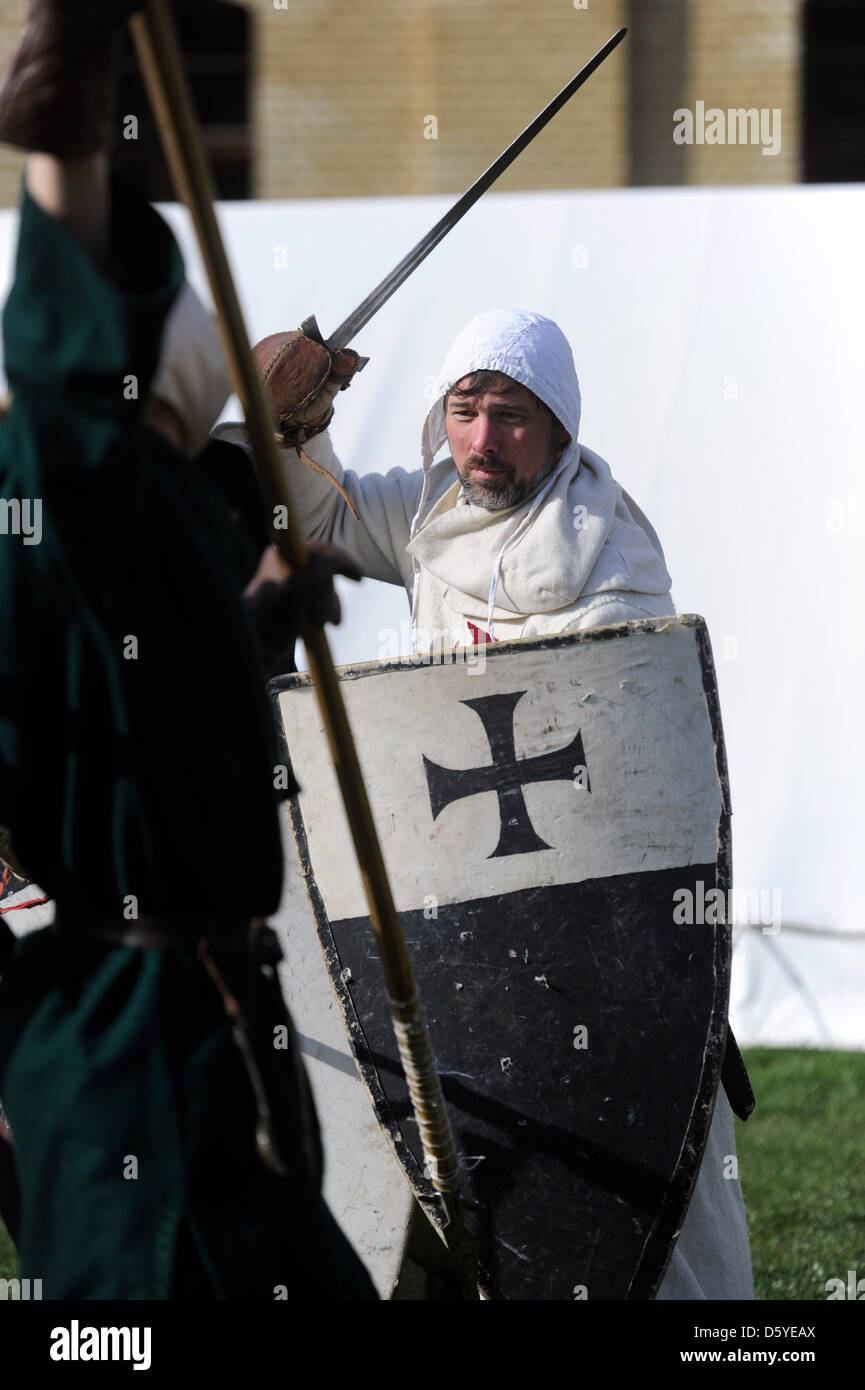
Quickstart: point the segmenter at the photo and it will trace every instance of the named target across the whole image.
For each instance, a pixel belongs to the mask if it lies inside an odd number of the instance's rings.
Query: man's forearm
[[[31,198],[45,213],[63,222],[100,269],[104,269],[109,252],[108,173],[104,151],[108,148],[114,54],[121,31],[142,0],[29,0],[20,37],[0,87],[0,142],[29,153],[24,182]]]
[[[91,258],[100,270],[106,271],[110,257],[108,160],[104,153],[99,153],[83,158],[62,160],[47,154],[33,154],[28,159],[25,172],[25,182],[28,193],[44,212],[62,222]]]
[[[358,474],[344,471],[327,433],[318,434],[304,446],[304,451],[344,486],[358,515],[354,517],[333,482],[303,464],[292,449],[282,449],[281,456],[301,532],[308,539],[336,545],[354,559],[365,576],[404,587],[412,570],[405,549],[422,484],[422,474],[393,470],[388,474]],[[214,436],[249,450],[249,441],[243,424],[221,424],[214,431]]]

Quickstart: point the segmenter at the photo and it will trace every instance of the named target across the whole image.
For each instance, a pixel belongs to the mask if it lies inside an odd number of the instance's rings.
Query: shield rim
[[[675,1167],[660,1210],[648,1234],[631,1279],[627,1297],[629,1301],[653,1300],[669,1265],[700,1172],[716,1103],[727,1039],[733,928],[727,923],[713,926],[713,967],[716,984],[699,1085]],[[402,1135],[385,1092],[343,974],[336,943],[312,867],[298,793],[287,798],[290,823],[330,983],[338,1002],[349,1046],[376,1117],[404,1177],[431,1224],[443,1231],[444,1220],[437,1194]],[[541,651],[666,631],[673,625],[694,630],[721,794],[715,884],[728,902],[732,879],[731,814],[728,767],[714,661],[706,621],[697,613],[645,619],[540,638],[529,638],[483,644],[484,660],[499,660],[512,651]],[[431,666],[463,664],[476,646],[455,650],[451,662],[433,662],[421,655],[353,663],[335,668],[339,681]],[[291,778],[293,769],[279,702],[281,693],[314,685],[310,672],[297,672],[272,678],[267,687],[272,703],[280,752]],[[487,1275],[478,1280],[487,1297],[502,1297]],[[683,1160],[689,1148],[698,1156],[689,1170]],[[700,1115],[705,1113],[705,1124],[700,1134]]]

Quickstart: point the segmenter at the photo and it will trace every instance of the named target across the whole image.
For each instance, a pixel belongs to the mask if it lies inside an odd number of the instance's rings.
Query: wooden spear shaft
[[[473,1242],[461,1219],[459,1207],[459,1165],[414,976],[392,895],[360,765],[324,630],[309,629],[303,638],[353,841],[381,958],[397,1039],[430,1174],[449,1219],[443,1239],[455,1252],[465,1295],[478,1298],[473,1268]],[[273,518],[278,507],[286,525],[272,533],[275,544],[292,571],[302,568],[307,558],[280,460],[273,425],[250,349],[249,340],[214,209],[214,191],[201,143],[172,22],[165,0],[150,0],[129,23],[175,188],[191,215],[218,316],[220,332],[235,391],[241,401],[260,482]]]

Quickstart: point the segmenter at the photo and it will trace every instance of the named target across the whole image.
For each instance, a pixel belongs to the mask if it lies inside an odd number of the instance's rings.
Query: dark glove
[[[104,148],[111,95],[112,59],[115,38],[133,12],[143,7],[143,0],[31,0],[25,29],[0,92],[0,141],[28,151],[47,153],[62,158],[86,157]]]
[[[245,592],[244,600],[246,611],[255,632],[268,678],[295,668],[293,659],[294,643],[306,629],[340,621],[340,605],[333,583],[334,575],[339,574],[357,581],[363,576],[351,557],[338,548],[321,542],[309,541],[307,545],[308,564],[289,577],[278,581],[267,577],[252,583]],[[266,556],[259,568],[259,575],[281,571],[281,565]]]
[[[254,346],[253,352],[264,390],[284,443],[297,448],[314,435],[326,429],[334,413],[333,401],[336,394],[348,387],[355,373],[368,361],[349,348],[333,352],[320,340],[298,329],[270,335]]]

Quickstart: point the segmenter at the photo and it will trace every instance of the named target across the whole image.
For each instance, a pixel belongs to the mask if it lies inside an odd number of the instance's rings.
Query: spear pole
[[[324,629],[308,629],[302,635],[360,869],[389,996],[393,1024],[432,1183],[442,1203],[447,1220],[441,1237],[452,1253],[465,1298],[478,1298],[474,1241],[460,1214],[459,1164],[415,980],[395,906],[355,746]],[[242,405],[259,479],[272,519],[279,511],[286,524],[271,532],[281,556],[293,572],[301,569],[308,560],[278,452],[274,428],[251,353],[249,339],[214,210],[214,191],[200,138],[167,0],[148,0],[143,9],[130,18],[130,28],[175,189],[190,213],[208,278],[234,388]]]

